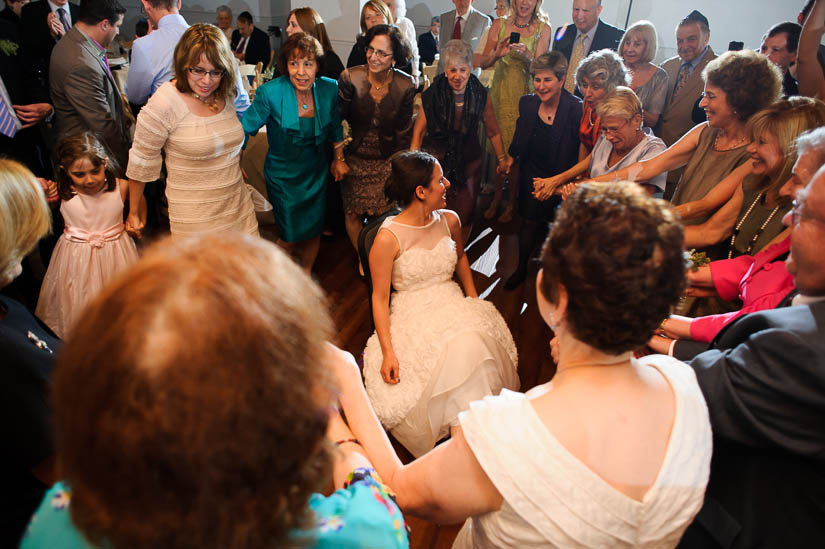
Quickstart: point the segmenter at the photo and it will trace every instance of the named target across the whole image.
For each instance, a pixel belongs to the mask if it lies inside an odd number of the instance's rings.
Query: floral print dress
[[[308,503],[316,518],[314,530],[292,532],[296,542],[305,542],[307,547],[322,549],[341,548],[409,548],[409,533],[403,516],[395,501],[394,496],[372,469],[360,468],[350,473],[343,487],[327,497],[320,494],[313,494]],[[72,523],[69,509],[71,502],[71,490],[64,484],[58,481],[47,493],[29,525],[20,545],[21,549],[56,547],[63,549],[96,549]]]

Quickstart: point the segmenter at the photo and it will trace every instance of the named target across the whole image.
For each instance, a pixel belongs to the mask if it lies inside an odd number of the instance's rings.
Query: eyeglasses
[[[611,135],[609,134],[617,135],[630,121],[626,120],[615,129],[602,126],[601,131],[606,135]]]
[[[211,78],[221,78],[225,75],[225,71],[221,70],[208,71],[199,67],[189,67],[187,70],[194,76],[200,79],[205,76],[209,76]]]
[[[374,49],[370,45],[366,49],[366,55],[369,59],[373,54],[377,55],[379,59],[385,60],[393,55],[392,53],[388,53],[383,51]]]
[[[807,219],[821,223],[825,224],[825,219],[810,215],[810,214],[803,212],[803,204],[799,204],[798,200],[793,200],[792,204],[791,215],[791,219],[792,227],[797,227],[803,219]]]

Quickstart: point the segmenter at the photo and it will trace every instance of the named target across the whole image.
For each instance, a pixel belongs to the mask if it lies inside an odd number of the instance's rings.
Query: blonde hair
[[[657,49],[657,34],[654,26],[650,21],[644,20],[640,20],[631,25],[625,32],[620,42],[618,49],[619,54],[623,57],[623,49],[628,38],[632,36],[638,37],[641,41],[645,42],[645,50],[640,59],[640,63],[648,63],[652,62],[656,55]]]
[[[550,21],[548,16],[541,8],[543,0],[537,0],[536,3],[533,14],[538,20],[545,23],[549,25]],[[509,10],[505,20],[509,21],[515,21],[515,9],[512,0],[507,0]]]
[[[223,32],[215,26],[210,24],[198,23],[189,27],[181,37],[174,51],[174,67],[176,88],[182,93],[192,93],[188,80],[188,69],[197,65],[202,55],[214,66],[216,70],[222,70],[224,74],[215,92],[216,97],[227,99],[236,95],[236,78],[234,61],[230,46]]]
[[[747,131],[751,141],[757,141],[766,133],[776,138],[784,159],[782,166],[778,173],[770,179],[765,187],[768,194],[777,192],[791,176],[793,166],[797,159],[796,141],[799,136],[809,130],[825,126],[825,103],[818,99],[798,96],[792,96],[778,101],[753,115],[748,122]]]
[[[51,230],[51,216],[41,185],[30,171],[21,164],[13,160],[0,158],[0,287],[8,283],[12,280],[12,272],[29,251],[34,248],[38,241]]]
[[[635,115],[643,116],[643,110],[642,104],[635,92],[631,88],[624,86],[617,86],[614,91],[607,96],[597,105],[596,110],[599,117],[603,118],[608,116],[619,117],[630,122]]]

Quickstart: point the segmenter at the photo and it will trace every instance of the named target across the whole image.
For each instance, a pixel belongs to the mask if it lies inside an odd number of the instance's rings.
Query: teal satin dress
[[[269,199],[272,204],[280,238],[287,242],[300,242],[320,235],[323,229],[327,182],[331,158],[331,142],[340,142],[343,138],[337,99],[337,82],[324,77],[317,78],[313,86],[315,113],[314,118],[301,118],[295,91],[288,77],[283,75],[258,88],[255,99],[241,120],[247,137],[255,135],[265,123],[269,147],[264,168]]]

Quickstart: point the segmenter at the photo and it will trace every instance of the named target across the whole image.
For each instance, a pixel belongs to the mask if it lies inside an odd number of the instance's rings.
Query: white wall
[[[757,48],[765,30],[775,23],[783,21],[796,21],[798,10],[804,4],[803,0],[778,1],[774,0],[693,0],[688,3],[675,0],[632,0],[630,22],[647,19],[653,22],[659,33],[659,61],[675,54],[675,27],[691,10],[697,9],[709,19],[711,30],[711,46],[718,52],[726,51],[729,41],[736,40],[743,41],[746,48]],[[291,7],[312,6],[320,13],[325,22],[337,53],[345,61],[357,33],[360,7],[365,1],[357,0],[291,0]],[[407,15],[415,24],[420,34],[427,29],[432,16],[454,9],[452,0],[407,0]],[[549,15],[554,31],[561,25],[571,21],[572,0],[544,0],[543,9]],[[631,0],[604,0],[602,18],[607,22],[623,28]],[[493,12],[494,0],[475,0],[474,7],[488,14]]]

